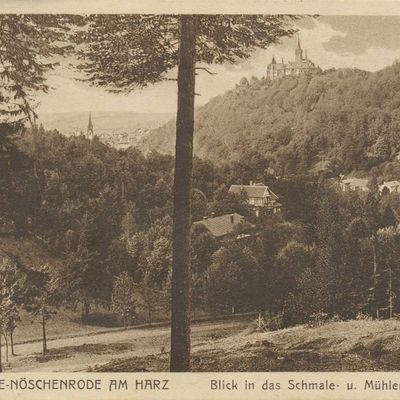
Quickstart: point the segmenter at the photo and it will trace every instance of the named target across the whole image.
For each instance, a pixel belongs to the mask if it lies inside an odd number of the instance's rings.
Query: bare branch
[[[211,75],[218,75],[215,73],[210,71],[208,68],[204,67],[197,67],[194,69],[198,70],[202,70],[206,72]]]

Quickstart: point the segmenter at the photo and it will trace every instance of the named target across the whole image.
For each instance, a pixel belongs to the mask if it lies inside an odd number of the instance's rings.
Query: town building
[[[382,182],[384,183],[379,186],[379,190],[381,194],[388,193],[400,193],[400,182],[398,181],[388,181],[386,182]]]
[[[303,50],[301,47],[299,38],[298,36],[297,45],[295,52],[295,60],[284,63],[283,57],[280,63],[277,62],[274,55],[271,62],[267,67],[267,78],[272,80],[277,79],[288,76],[297,76],[303,73],[315,72],[319,70],[319,67],[315,65],[312,61],[308,59],[307,50]]]
[[[105,136],[104,134],[103,141],[119,150],[125,150],[130,147],[132,146],[132,139],[128,133],[126,132],[121,132],[119,133],[113,133],[106,135]]]
[[[226,214],[221,216],[215,217],[204,217],[203,220],[198,221],[194,222],[194,225],[201,225],[205,227],[214,237],[219,239],[227,236],[233,233],[235,228],[239,225],[247,222],[244,217],[237,213],[230,214]],[[250,236],[250,234],[241,234],[236,237],[239,239],[245,237]],[[248,223],[250,227],[254,226]]]
[[[148,130],[137,128],[130,132],[103,132],[98,129],[95,135],[94,131],[94,127],[91,116],[91,112],[89,112],[89,118],[88,123],[85,134],[83,130],[78,130],[71,135],[76,136],[82,136],[92,141],[95,136],[103,143],[119,150],[125,150],[136,145],[148,134]]]
[[[271,189],[267,186],[262,183],[254,183],[251,181],[249,185],[231,185],[228,193],[239,195],[243,193],[246,195],[246,200],[249,205],[253,206],[254,213],[258,216],[262,208],[274,214],[280,211],[282,206],[278,201],[279,199],[277,195],[273,193]]]
[[[343,192],[358,191],[364,192],[368,192],[370,190],[368,186],[369,182],[369,178],[351,178],[353,177],[345,178],[344,177],[340,180],[339,185]]]

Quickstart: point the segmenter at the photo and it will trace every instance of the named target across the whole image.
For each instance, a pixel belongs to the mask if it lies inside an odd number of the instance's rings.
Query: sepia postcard
[[[271,1],[152,1],[0,0],[0,399],[46,399],[74,397],[78,399],[199,399],[398,399],[400,389],[400,1]]]

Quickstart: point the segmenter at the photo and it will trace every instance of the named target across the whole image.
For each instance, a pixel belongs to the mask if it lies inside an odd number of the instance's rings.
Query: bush
[[[312,327],[321,326],[329,321],[329,319],[328,314],[322,311],[318,311],[318,312],[311,314],[307,323],[309,327]]]
[[[372,317],[368,314],[364,313],[360,311],[361,312],[358,312],[355,319],[358,320],[372,320]]]
[[[342,322],[343,320],[341,316],[337,314],[334,314],[333,316],[329,318],[329,322]]]
[[[284,328],[283,317],[283,313],[279,313],[266,319],[262,318],[261,324],[261,328],[265,331],[275,331]]]
[[[84,321],[83,321],[85,325],[97,326],[106,327],[117,327],[121,326],[120,318],[116,314],[111,312],[100,311],[98,312],[92,312],[86,317]],[[73,319],[73,321],[78,323],[82,323],[81,317]]]

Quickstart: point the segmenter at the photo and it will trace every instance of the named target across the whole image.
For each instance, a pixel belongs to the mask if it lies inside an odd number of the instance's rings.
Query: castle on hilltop
[[[280,78],[287,76],[297,76],[301,74],[301,73],[312,72],[319,70],[319,67],[315,65],[312,61],[308,59],[307,54],[307,50],[304,51],[304,55],[300,44],[300,40],[298,37],[297,43],[297,47],[295,50],[295,61],[289,61],[288,63],[284,63],[283,57],[281,63],[277,63],[274,56],[271,62],[267,67],[267,78],[270,78],[272,80]]]

